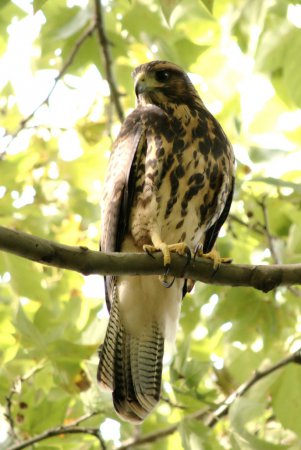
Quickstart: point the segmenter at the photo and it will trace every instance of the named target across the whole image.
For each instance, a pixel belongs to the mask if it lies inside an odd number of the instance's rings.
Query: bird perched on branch
[[[215,265],[219,262],[212,250],[220,229],[228,214],[232,199],[234,184],[234,160],[232,148],[220,125],[206,108],[186,73],[175,64],[164,61],[154,61],[136,67],[133,73],[138,107],[125,119],[113,148],[104,187],[101,248],[105,252],[146,252],[162,251],[164,264],[168,268],[170,261],[170,251],[184,254],[199,248],[215,260]],[[114,407],[122,418],[131,422],[141,422],[152,410],[160,398],[163,351],[165,340],[174,341],[180,312],[181,301],[186,292],[186,280],[177,278],[172,285],[167,282],[167,277],[147,276],[107,276],[105,280],[106,299],[110,317],[104,342],[99,351],[100,359],[97,376],[102,388],[112,391]]]

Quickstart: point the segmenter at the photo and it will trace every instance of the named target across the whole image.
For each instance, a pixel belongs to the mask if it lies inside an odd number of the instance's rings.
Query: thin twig
[[[272,258],[275,264],[281,264],[281,260],[277,253],[275,246],[275,238],[272,234],[270,230],[268,215],[266,203],[265,198],[261,201],[258,201],[259,206],[262,208],[264,223],[263,229],[268,241],[269,246],[269,250],[270,250]],[[301,298],[301,293],[300,289],[289,286],[288,289],[291,293],[299,298]]]
[[[264,222],[264,226],[263,229],[265,233],[268,243],[269,249],[271,253],[271,255],[275,264],[279,264],[282,262],[281,261],[276,251],[274,243],[274,237],[271,235],[267,209],[265,198],[260,201],[258,201],[258,205],[261,207],[263,215]]]
[[[70,424],[49,429],[32,438],[26,440],[20,443],[11,446],[6,450],[20,450],[33,445],[48,438],[60,435],[69,434],[88,434],[97,438],[101,446],[102,450],[106,450],[106,447],[100,433],[99,428],[83,427],[77,426],[82,422],[100,413],[101,412],[92,412],[94,413],[87,414],[75,420]]]
[[[248,223],[244,221],[239,217],[238,217],[234,214],[230,213],[228,219],[229,220],[237,223],[249,229],[250,230],[262,235],[266,234],[265,233],[262,225],[259,223],[251,224],[253,223]]]
[[[124,120],[124,114],[120,99],[121,94],[119,92],[117,88],[113,73],[112,66],[112,59],[110,49],[110,43],[107,37],[105,30],[101,0],[94,0],[95,8],[95,22],[100,46],[102,50],[106,75],[106,78],[110,88],[111,100],[115,106],[118,117],[121,122]]]
[[[161,394],[160,399],[160,400],[166,403],[171,406],[171,407],[180,409],[184,410],[187,409],[187,406],[175,403],[167,397],[163,397]]]
[[[199,410],[191,414],[187,415],[180,421],[161,430],[160,430],[140,436],[128,439],[122,443],[118,446],[113,449],[116,450],[129,450],[135,447],[141,446],[148,443],[152,443],[162,439],[171,435],[176,432],[183,421],[199,420],[203,419],[208,412],[208,407]]]
[[[281,360],[277,363],[264,370],[256,371],[252,377],[246,382],[241,385],[232,393],[225,400],[222,405],[217,408],[210,419],[207,423],[208,427],[213,427],[219,420],[221,418],[228,414],[229,408],[234,402],[237,398],[242,396],[256,383],[265,377],[287,365],[293,363],[301,364],[301,348],[291,355]]]
[[[6,147],[8,149],[12,142],[21,131],[25,128],[27,124],[41,107],[48,102],[57,85],[58,81],[61,79],[73,62],[78,52],[83,44],[87,38],[91,36],[94,31],[96,27],[96,23],[92,23],[83,33],[75,43],[74,46],[65,62],[57,75],[54,79],[54,83],[47,95],[31,113],[25,118],[20,122],[19,127],[14,133],[10,135],[11,138]]]

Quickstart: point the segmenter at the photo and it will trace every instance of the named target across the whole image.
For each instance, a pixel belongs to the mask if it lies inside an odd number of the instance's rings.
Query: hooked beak
[[[138,76],[135,83],[135,92],[137,99],[139,95],[139,94],[143,94],[148,88],[147,82],[146,81],[146,77],[145,73],[141,72]]]

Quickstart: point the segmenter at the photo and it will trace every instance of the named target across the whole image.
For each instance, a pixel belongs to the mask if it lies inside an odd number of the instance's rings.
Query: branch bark
[[[107,37],[105,30],[103,16],[103,11],[101,3],[101,0],[94,0],[95,8],[95,22],[98,38],[103,55],[106,75],[106,78],[110,88],[111,98],[116,110],[118,117],[121,122],[124,120],[124,114],[122,106],[120,100],[120,94],[117,88],[112,69],[112,59],[110,49],[110,43]]]
[[[106,447],[101,436],[98,428],[84,427],[77,426],[82,422],[98,414],[98,412],[92,412],[94,413],[87,414],[74,421],[68,425],[64,426],[60,426],[53,428],[47,430],[32,438],[26,440],[20,443],[14,444],[6,450],[21,450],[27,447],[29,447],[39,442],[52,437],[65,434],[88,434],[97,438],[99,442],[102,449],[105,450]]]
[[[0,249],[5,251],[42,264],[76,271],[85,275],[97,274],[108,275],[135,275],[139,274],[150,275],[159,275],[165,272],[161,253],[151,256],[141,253],[105,253],[90,250],[85,247],[76,247],[64,245],[19,231],[12,230],[4,227],[0,227]],[[215,271],[211,261],[205,258],[192,259],[189,263],[186,258],[173,253],[169,274],[178,277],[183,277],[204,282],[208,284],[235,286],[247,286],[267,292],[279,286],[288,286],[301,284],[301,264],[281,265],[253,265],[221,264]]]

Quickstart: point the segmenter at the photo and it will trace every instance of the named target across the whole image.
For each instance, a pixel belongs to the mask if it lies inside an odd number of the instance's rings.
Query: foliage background
[[[96,384],[97,348],[103,338],[107,321],[101,276],[84,277],[74,272],[48,268],[4,253],[0,253],[0,448],[6,449],[13,441],[21,441],[54,427],[67,424],[86,413],[101,411],[83,425],[100,427],[104,449],[117,448],[131,437],[135,441],[131,448],[141,448],[140,437],[164,429],[175,422],[175,432],[142,447],[156,449],[301,449],[301,367],[289,365],[255,384],[248,394],[235,401],[228,414],[213,427],[206,427],[205,420],[185,420],[185,416],[194,411],[212,410],[256,370],[277,362],[301,346],[300,291],[295,288],[282,288],[267,294],[250,289],[197,285],[195,293],[184,300],[176,353],[167,357],[160,405],[141,427],[120,423],[112,408],[110,395],[100,392]],[[102,6],[114,77],[124,112],[128,113],[135,103],[130,73],[136,65],[154,59],[171,59],[189,72],[205,103],[222,124],[234,146],[237,160],[237,186],[230,218],[222,231],[218,246],[222,255],[229,255],[238,263],[294,263],[301,260],[301,187],[301,111],[301,2],[284,0],[160,0],[105,0]],[[101,188],[110,149],[120,125],[111,97],[103,50],[94,31],[88,38],[82,36],[95,20],[95,0],[0,0],[0,216],[2,225],[68,244],[98,249]],[[62,434],[34,445],[38,449],[99,449],[99,441],[89,434]],[[55,84],[55,88],[48,100],[37,109]]]

